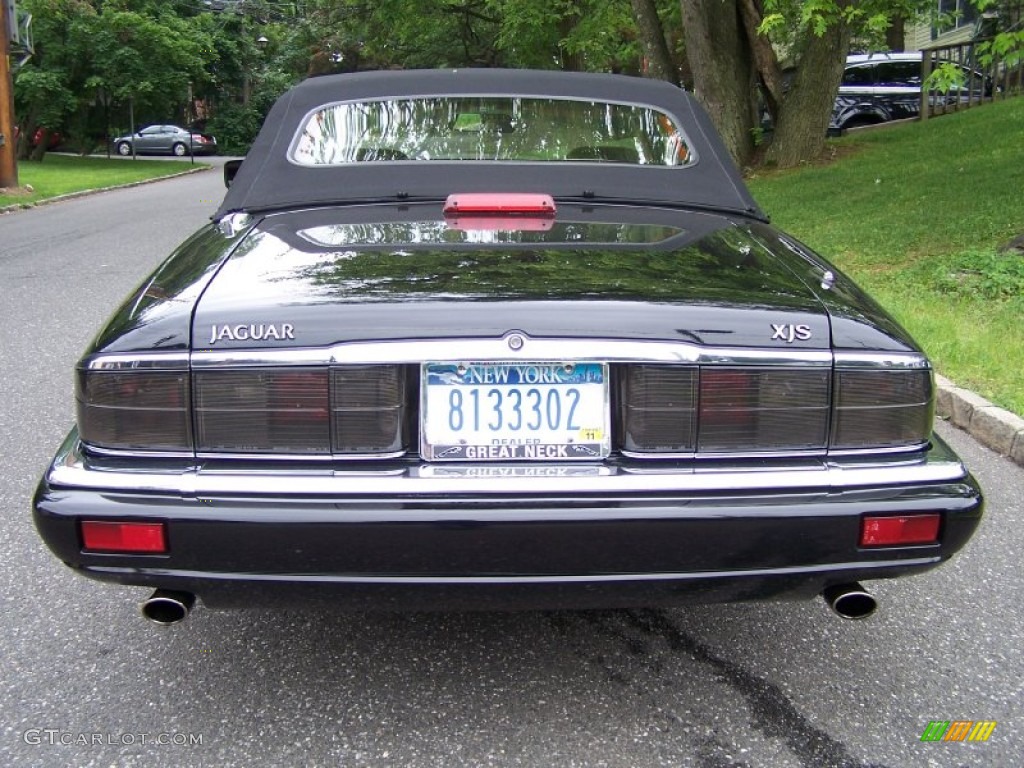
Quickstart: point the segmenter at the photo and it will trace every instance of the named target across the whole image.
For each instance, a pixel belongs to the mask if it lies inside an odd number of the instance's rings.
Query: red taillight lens
[[[828,371],[823,369],[739,369],[702,367],[700,373],[698,452],[757,452],[820,449],[825,447],[830,392]]]
[[[310,427],[315,429],[327,422],[327,400],[326,395],[327,377],[323,371],[305,371],[303,372],[282,372],[267,378],[268,387],[268,413],[272,424],[281,427],[289,425]]]
[[[871,547],[934,544],[938,542],[941,515],[937,513],[902,516],[867,516],[862,519],[860,546]]]
[[[165,529],[165,523],[149,523],[94,521],[81,521],[81,532],[83,549],[98,552],[144,553],[149,554],[167,552]]]
[[[223,371],[202,371],[195,373],[195,390],[197,433],[197,449],[202,452],[245,452],[294,454],[326,454],[330,452],[330,431],[327,369],[258,369]]]
[[[706,370],[701,372],[700,380],[699,443],[703,450],[728,450],[740,442],[750,445],[750,434],[754,426],[755,415],[752,409],[752,381],[749,373],[741,371],[716,371]]]

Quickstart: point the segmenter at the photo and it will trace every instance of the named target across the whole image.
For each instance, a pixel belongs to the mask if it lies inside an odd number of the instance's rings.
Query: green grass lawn
[[[23,187],[30,185],[34,191],[28,194],[0,194],[0,207],[16,204],[27,204],[55,196],[91,189],[98,189],[180,173],[192,167],[187,158],[183,161],[130,160],[100,157],[77,157],[47,154],[42,162],[20,161],[18,167],[19,184]]]
[[[939,373],[1016,413],[1024,415],[1024,256],[1018,253],[997,253],[997,247],[1024,233],[1024,98],[1017,98],[919,123],[905,124],[846,137],[834,142],[835,161],[786,172],[762,172],[749,179],[753,194],[779,227],[795,235],[850,274],[896,316],[931,356]]]

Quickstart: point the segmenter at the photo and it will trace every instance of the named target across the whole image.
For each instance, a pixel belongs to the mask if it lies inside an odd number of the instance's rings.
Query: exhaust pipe
[[[141,609],[142,615],[150,621],[163,626],[175,624],[182,621],[187,617],[195,602],[195,595],[191,593],[158,589],[142,604]]]
[[[822,596],[832,611],[842,618],[854,620],[869,618],[876,610],[878,605],[876,599],[857,582],[846,584],[830,586],[822,592]]]

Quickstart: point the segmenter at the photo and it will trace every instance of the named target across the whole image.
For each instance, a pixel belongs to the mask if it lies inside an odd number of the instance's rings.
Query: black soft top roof
[[[308,79],[284,94],[273,107],[214,219],[235,212],[259,212],[344,203],[439,199],[453,193],[508,191],[546,193],[558,199],[632,202],[724,210],[764,219],[709,119],[693,96],[666,82],[625,76],[544,71],[483,69],[366,72]],[[654,107],[673,117],[685,133],[697,161],[685,167],[659,167],[608,163],[514,162],[380,162],[317,166],[302,166],[289,160],[288,151],[301,125],[316,108],[338,102],[436,96],[506,96],[588,99]]]

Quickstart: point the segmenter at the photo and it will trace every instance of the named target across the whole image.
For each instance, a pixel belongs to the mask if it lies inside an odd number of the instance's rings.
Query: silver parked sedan
[[[126,135],[113,139],[113,144],[118,154],[129,157],[133,152],[133,143],[135,154],[170,154],[181,157],[187,156],[190,152],[194,154],[215,154],[217,148],[216,139],[211,135],[195,132],[173,125],[151,125],[132,135]]]

